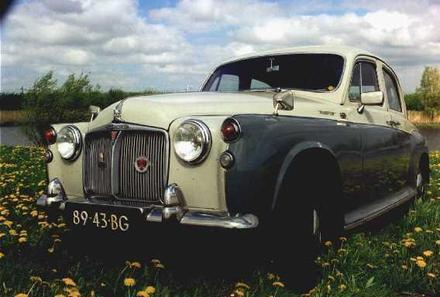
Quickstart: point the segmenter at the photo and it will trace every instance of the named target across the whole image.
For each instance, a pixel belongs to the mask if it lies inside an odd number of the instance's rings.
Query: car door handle
[[[393,127],[396,127],[400,125],[400,122],[395,122],[397,121],[389,120],[391,121],[386,121],[387,124]]]

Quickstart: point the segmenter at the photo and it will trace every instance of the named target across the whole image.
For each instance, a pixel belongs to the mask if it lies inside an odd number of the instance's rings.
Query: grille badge
[[[98,166],[101,167],[105,167],[106,164],[105,163],[104,153],[103,152],[99,152],[98,155]]]
[[[145,173],[148,169],[150,166],[150,162],[145,156],[141,156],[137,158],[134,163],[136,171],[140,173]]]
[[[116,139],[118,135],[119,131],[111,131],[111,137],[113,143]]]

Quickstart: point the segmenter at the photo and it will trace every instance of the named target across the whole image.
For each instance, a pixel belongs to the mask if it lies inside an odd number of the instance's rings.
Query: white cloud
[[[2,88],[11,89],[30,84],[37,74],[51,68],[61,75],[74,71],[91,72],[91,77],[105,88],[120,87],[127,89],[140,89],[150,87],[166,89],[182,89],[188,84],[197,85],[211,67],[225,58],[265,49],[313,44],[339,44],[360,47],[378,54],[390,62],[401,74],[405,89],[410,90],[415,88],[424,65],[440,65],[440,2],[432,0],[402,0],[398,5],[392,0],[376,0],[344,1],[338,5],[331,1],[319,0],[276,3],[271,1],[231,0],[218,1],[210,0],[181,0],[174,6],[145,11],[136,0],[42,0],[27,0],[16,7],[2,25]]]

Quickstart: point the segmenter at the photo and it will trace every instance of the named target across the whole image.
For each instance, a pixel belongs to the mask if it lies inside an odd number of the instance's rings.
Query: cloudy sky
[[[148,88],[164,90],[183,90],[189,85],[196,90],[209,69],[226,58],[265,49],[304,45],[339,44],[367,49],[385,58],[397,70],[406,91],[413,91],[418,85],[424,65],[440,65],[440,0],[297,0],[293,1],[233,0],[216,1],[212,0],[160,0],[19,0],[1,24],[1,89],[4,91],[30,87],[36,77],[49,70],[53,70],[61,81],[68,73],[89,72],[94,83],[99,83],[105,90],[112,87],[128,90],[142,90]]]

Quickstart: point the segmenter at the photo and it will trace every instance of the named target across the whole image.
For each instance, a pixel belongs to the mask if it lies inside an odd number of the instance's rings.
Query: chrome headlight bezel
[[[60,155],[62,159],[69,161],[74,161],[80,155],[82,147],[82,136],[80,131],[77,127],[72,125],[67,125],[69,126],[64,126],[57,134],[57,138],[56,143],[58,152]],[[73,146],[73,150],[72,152],[67,154],[62,152],[60,149],[60,144],[66,142]],[[70,134],[72,141],[73,142],[65,141],[64,141],[67,134]]]
[[[173,137],[173,145],[174,151],[177,157],[184,162],[192,165],[199,164],[205,160],[209,154],[211,148],[212,142],[211,132],[210,131],[206,124],[199,120],[193,119],[189,119],[181,123],[175,131]],[[178,147],[176,147],[177,139],[179,131],[186,125],[191,125],[197,128],[201,135],[203,139],[200,143],[201,147],[200,153],[195,156],[191,158],[187,158],[180,152]]]

